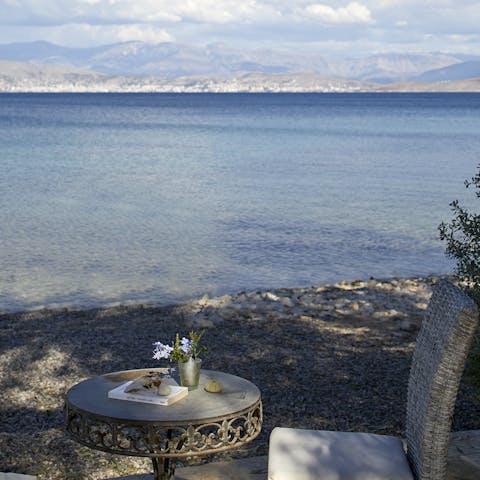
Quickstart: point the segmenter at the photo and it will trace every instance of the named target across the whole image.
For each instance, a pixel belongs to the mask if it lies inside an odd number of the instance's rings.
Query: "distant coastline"
[[[190,76],[170,77],[150,76],[144,77],[108,75],[92,71],[57,65],[43,65],[0,60],[0,92],[5,93],[216,93],[323,93],[428,92],[480,92],[480,77],[459,80],[428,82],[377,83],[344,78],[328,77],[309,72],[301,73],[246,73],[226,78],[207,76]]]

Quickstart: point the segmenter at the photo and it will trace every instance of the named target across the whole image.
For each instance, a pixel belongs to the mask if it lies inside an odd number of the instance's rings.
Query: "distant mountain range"
[[[204,76],[166,77],[140,77],[107,75],[91,71],[56,65],[36,65],[24,62],[0,61],[0,92],[383,92],[392,91],[407,92],[458,91],[473,92],[480,91],[480,78],[448,82],[403,82],[392,84],[382,84],[346,79],[326,77],[313,73],[246,73],[230,78],[220,78]]]
[[[0,44],[0,91],[68,91],[86,91],[94,89],[98,91],[177,91],[231,91],[235,88],[245,91],[294,91],[366,91],[405,88],[405,81],[414,90],[429,90],[432,86],[420,85],[424,82],[461,82],[463,90],[478,89],[477,82],[468,79],[480,78],[480,56],[446,55],[441,53],[421,54],[381,54],[360,58],[333,60],[316,53],[286,53],[281,51],[261,49],[244,51],[218,44],[203,47],[170,43],[150,44],[139,42],[129,42],[90,48],[68,48],[44,42]],[[448,85],[450,89],[459,88],[460,83]],[[446,88],[438,83],[434,90]]]
[[[415,77],[411,80],[423,82],[436,82],[445,81],[462,80],[470,78],[476,78],[480,77],[480,61],[466,61],[464,62],[455,64],[445,67],[427,71],[422,74]]]

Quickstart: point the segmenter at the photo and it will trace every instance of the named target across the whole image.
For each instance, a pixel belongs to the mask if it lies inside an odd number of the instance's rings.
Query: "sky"
[[[0,43],[43,40],[66,46],[83,47],[138,40],[151,43],[170,42],[200,45],[219,43],[238,48],[274,48],[294,52],[300,50],[326,54],[350,56],[388,52],[411,53],[435,52],[480,54],[480,1],[458,0],[337,0],[143,0],[0,0]]]

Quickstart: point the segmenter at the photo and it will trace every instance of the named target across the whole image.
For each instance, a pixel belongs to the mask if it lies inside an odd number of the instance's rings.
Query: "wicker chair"
[[[468,351],[478,322],[478,311],[474,302],[459,289],[446,280],[440,280],[435,286],[417,340],[412,362],[408,387],[406,430],[406,454],[402,440],[392,436],[353,432],[338,432],[281,428],[275,428],[270,436],[268,480],[440,480],[446,479],[447,457],[451,424],[457,394]]]

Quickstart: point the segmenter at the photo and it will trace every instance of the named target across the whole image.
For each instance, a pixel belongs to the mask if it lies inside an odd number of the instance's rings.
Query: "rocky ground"
[[[186,335],[190,329],[205,329],[205,343],[210,349],[203,362],[206,368],[222,370],[249,379],[261,388],[264,407],[264,428],[259,438],[234,454],[238,456],[266,455],[269,433],[275,425],[396,434],[403,435],[406,391],[410,359],[422,313],[429,299],[433,278],[417,278],[344,282],[329,286],[240,293],[216,298],[205,297],[186,304],[162,307],[139,306],[79,311],[72,310],[27,312],[0,316],[0,470],[34,474],[41,480],[72,479],[99,479],[149,471],[149,460],[104,454],[81,446],[68,438],[63,430],[62,406],[65,393],[75,383],[92,376],[118,370],[159,366],[152,358],[152,341],[168,342],[178,332]],[[468,386],[462,384],[454,420],[454,430],[480,429],[480,404],[476,403]]]

